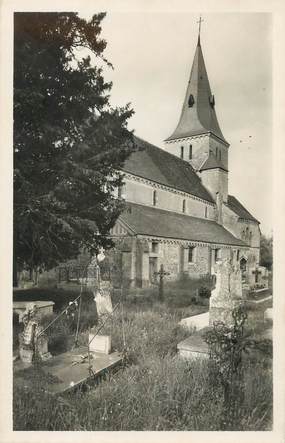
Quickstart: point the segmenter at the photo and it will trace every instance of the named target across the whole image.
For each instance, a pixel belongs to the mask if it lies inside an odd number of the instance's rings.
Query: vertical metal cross
[[[201,28],[201,24],[204,20],[200,17],[202,16],[200,14],[199,20],[196,22],[199,23],[199,29],[198,38],[200,39]]]

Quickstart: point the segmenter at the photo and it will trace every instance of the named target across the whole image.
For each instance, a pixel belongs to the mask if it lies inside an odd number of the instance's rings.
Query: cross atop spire
[[[198,45],[200,45],[200,38],[201,28],[201,24],[204,20],[200,17],[202,16],[200,14],[199,20],[196,22],[199,23],[198,39]]]

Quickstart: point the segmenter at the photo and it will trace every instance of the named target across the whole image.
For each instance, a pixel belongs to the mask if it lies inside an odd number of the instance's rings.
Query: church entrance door
[[[151,284],[155,284],[157,280],[157,275],[155,274],[158,270],[157,257],[150,257],[149,260],[149,281]]]

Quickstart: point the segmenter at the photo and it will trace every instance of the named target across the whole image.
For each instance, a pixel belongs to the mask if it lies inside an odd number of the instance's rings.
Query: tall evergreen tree
[[[113,191],[122,184],[122,175],[117,172],[133,148],[133,138],[127,127],[127,122],[133,112],[128,105],[122,108],[111,108],[108,95],[113,85],[104,81],[102,69],[111,64],[102,56],[107,42],[99,36],[104,13],[94,15],[90,21],[83,20],[75,13],[15,13],[14,20],[14,258],[19,267],[26,266],[32,269],[39,266],[49,268],[66,259],[75,257],[83,246],[93,253],[101,246],[108,247],[111,242],[106,236],[122,209],[122,202],[113,197]],[[96,57],[96,63],[91,63],[91,54]]]

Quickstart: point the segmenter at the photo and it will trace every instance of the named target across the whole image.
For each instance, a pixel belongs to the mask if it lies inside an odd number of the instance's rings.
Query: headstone
[[[107,315],[112,314],[113,310],[111,298],[111,283],[107,281],[101,281],[100,284],[100,288],[97,289],[95,293],[95,297],[94,299],[96,303],[97,311],[98,316],[101,317],[105,315]]]
[[[215,263],[214,270],[214,274],[216,277],[216,283],[215,287],[212,291],[210,299],[210,326],[212,326],[214,322],[221,321],[230,326],[233,324],[232,310],[243,302],[242,289],[242,280],[240,267],[231,263],[228,259]]]
[[[48,350],[48,340],[45,334],[38,335],[43,331],[43,327],[40,324],[39,320],[37,316],[37,307],[35,303],[28,303],[26,306],[26,310],[23,316],[22,320],[24,324],[24,328],[23,332],[19,336],[19,342],[20,346],[19,350],[19,354],[22,361],[29,364],[33,362],[35,359],[46,360],[52,357]]]
[[[273,318],[273,308],[267,308],[264,313],[264,320],[267,321],[272,322]]]
[[[92,332],[89,335],[89,341],[90,343],[89,348],[90,352],[109,354],[111,351],[111,336],[103,335],[96,335],[94,338],[94,333],[93,335]]]

